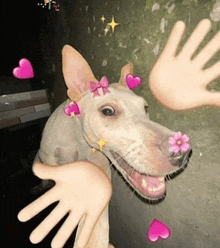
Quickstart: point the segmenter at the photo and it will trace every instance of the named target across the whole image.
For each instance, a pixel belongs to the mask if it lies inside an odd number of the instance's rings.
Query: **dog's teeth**
[[[142,187],[146,189],[147,187],[147,183],[144,178],[143,180],[142,178],[142,184],[140,185],[144,186]]]
[[[162,189],[164,186],[162,183],[157,189],[158,190]]]
[[[153,188],[151,187],[148,188],[149,191],[153,191]]]
[[[158,189],[154,187],[153,188],[153,192],[157,191]]]
[[[153,187],[153,190],[154,192],[159,190],[163,188],[164,188],[164,184],[159,184],[161,185],[157,187]]]
[[[164,182],[164,177],[158,177],[158,178],[160,182]]]

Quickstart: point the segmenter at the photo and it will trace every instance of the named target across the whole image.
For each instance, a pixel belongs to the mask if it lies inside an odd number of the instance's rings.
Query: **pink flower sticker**
[[[169,144],[171,148],[172,152],[177,153],[181,152],[179,151],[186,152],[190,147],[188,143],[189,139],[187,136],[188,135],[183,134],[180,132],[176,132],[173,137],[169,138]]]

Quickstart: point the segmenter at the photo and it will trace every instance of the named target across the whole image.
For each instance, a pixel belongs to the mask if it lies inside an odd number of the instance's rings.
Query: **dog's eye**
[[[104,114],[106,116],[113,116],[115,113],[115,109],[113,107],[109,106],[104,106],[106,107],[103,107],[101,111],[103,115]]]
[[[145,105],[144,108],[146,113],[148,113],[148,110],[149,106]]]

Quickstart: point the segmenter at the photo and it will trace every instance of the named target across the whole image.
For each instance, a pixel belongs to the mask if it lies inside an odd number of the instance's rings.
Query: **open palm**
[[[107,206],[112,194],[111,182],[107,176],[95,165],[84,161],[79,161],[73,163],[57,166],[44,165],[40,163],[35,163],[33,167],[34,172],[40,179],[51,179],[55,181],[55,186],[35,201],[20,211],[17,218],[21,221],[27,221],[36,215],[48,206],[57,201],[59,201],[58,205],[55,208],[47,217],[31,234],[30,239],[32,243],[39,243],[65,215],[69,213],[68,217],[54,238],[51,244],[52,248],[59,248],[63,246],[79,222],[84,218],[82,228],[77,239],[77,247],[85,247],[96,223],[102,213]]]
[[[178,47],[185,30],[185,24],[181,21],[179,21],[174,25],[164,49],[152,69],[149,76],[149,85],[152,92],[160,102],[169,108],[176,110],[182,110],[189,109],[205,105],[214,105],[220,107],[220,92],[211,92],[206,89],[207,85],[220,76],[220,61],[219,61],[210,67],[205,69],[204,68],[207,63],[220,49],[220,30],[213,38],[192,60],[192,58],[197,49],[204,39],[206,35],[211,29],[211,22],[207,19],[205,19],[200,22],[193,32],[178,55],[176,55]]]

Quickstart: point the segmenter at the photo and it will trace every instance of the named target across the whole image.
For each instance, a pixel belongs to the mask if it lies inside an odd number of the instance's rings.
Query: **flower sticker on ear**
[[[173,137],[169,138],[169,144],[173,153],[177,153],[176,154],[180,152],[180,151],[184,152],[188,151],[190,147],[188,143],[189,139],[187,135],[184,134],[184,135],[180,132],[176,132]]]
[[[68,106],[67,108],[66,106],[64,113],[68,116],[74,117],[75,116],[80,114],[80,111],[77,103],[75,102],[70,102]]]

